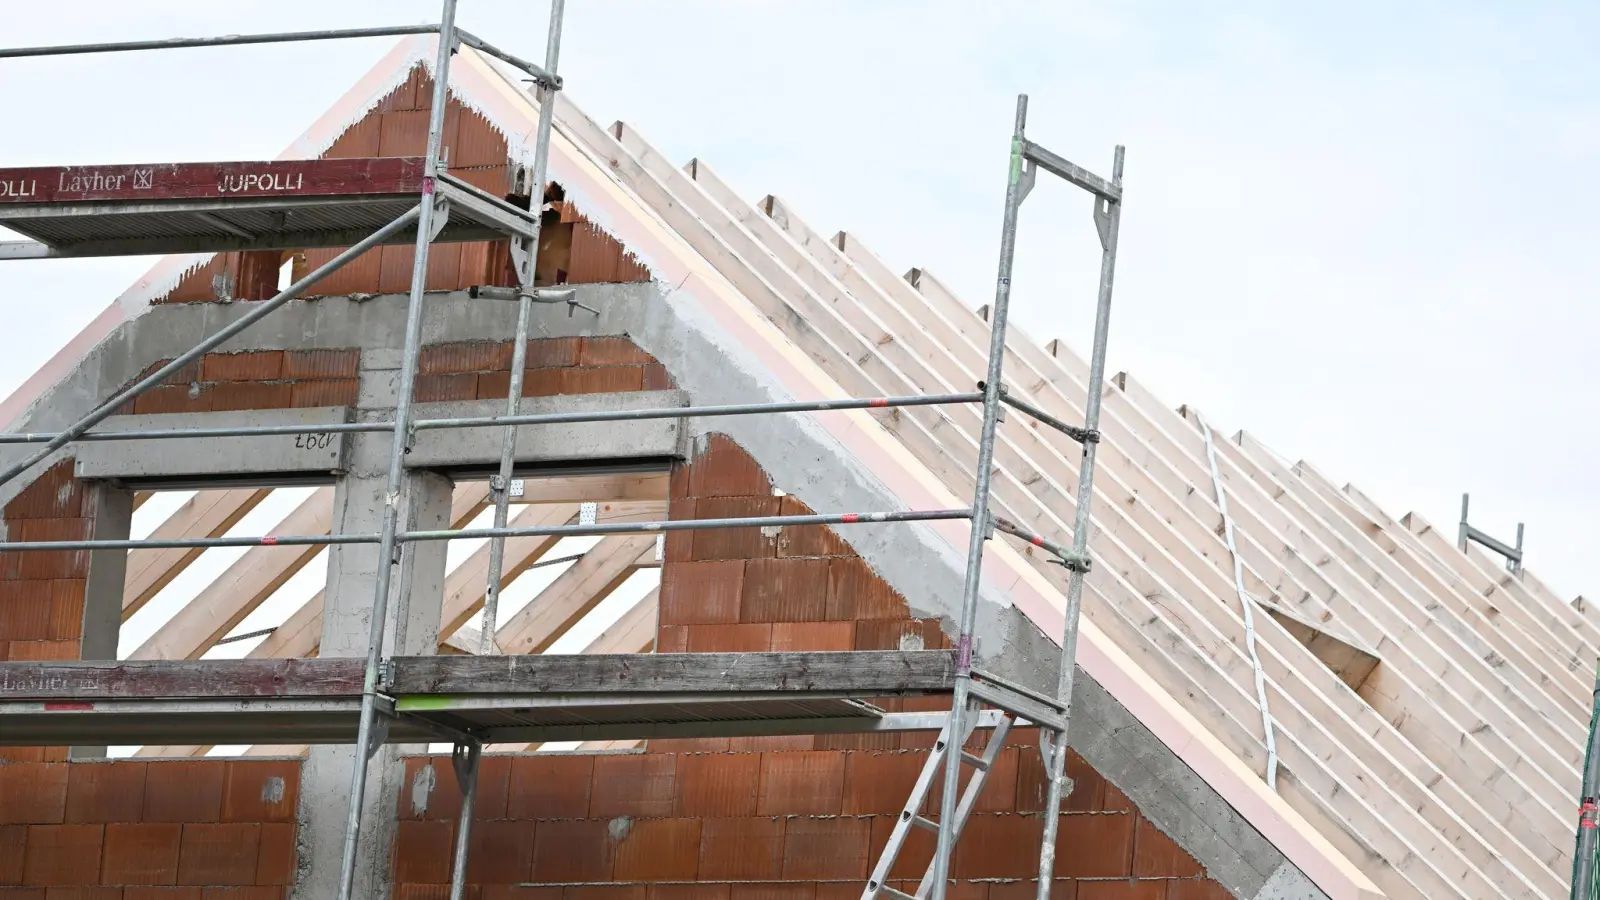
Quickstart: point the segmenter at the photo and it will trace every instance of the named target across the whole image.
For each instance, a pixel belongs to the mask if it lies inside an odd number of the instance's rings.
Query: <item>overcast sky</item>
[[[1592,371],[1600,124],[1596,85],[1600,6],[1567,2],[1117,3],[570,2],[562,65],[573,98],[599,121],[628,120],[678,162],[701,156],[750,198],[779,193],[821,231],[850,230],[897,268],[928,267],[976,306],[991,296],[1014,94],[1031,94],[1030,136],[1079,163],[1107,171],[1113,143],[1127,144],[1126,199],[1110,367],[1134,372],[1171,404],[1193,403],[1227,434],[1245,427],[1283,454],[1361,487],[1397,516],[1415,508],[1440,527],[1453,527],[1462,490],[1474,493],[1474,524],[1507,538],[1526,520],[1529,564],[1565,596],[1599,589],[1589,554],[1600,487],[1591,447],[1600,430]],[[273,157],[391,46],[375,41],[0,62],[0,166]],[[149,0],[142,3],[7,4],[4,44],[34,44],[420,22],[437,18],[435,0],[349,2]],[[1089,337],[1098,253],[1084,198],[1043,180],[1024,210],[1014,293],[1014,319],[1040,342],[1056,336],[1081,350]],[[0,392],[10,391],[149,265],[141,260],[8,263],[0,288]],[[530,59],[542,56],[545,3],[462,0],[463,25]]]

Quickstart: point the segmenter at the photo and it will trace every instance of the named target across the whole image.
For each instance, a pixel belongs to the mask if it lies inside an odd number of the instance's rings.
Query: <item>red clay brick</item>
[[[578,363],[583,366],[604,366],[653,363],[657,360],[637,347],[630,338],[623,336],[609,336],[607,337],[586,337],[582,341]]]
[[[254,881],[259,885],[293,885],[297,862],[296,827],[293,823],[268,823],[261,826],[261,837]]]
[[[51,593],[48,632],[45,636],[53,640],[71,640],[81,638],[86,584],[86,579],[59,579],[49,582]]]
[[[564,889],[563,900],[648,900],[648,886],[641,884],[598,884],[596,885],[573,885]]]
[[[164,414],[212,411],[212,396],[207,390],[192,388],[188,385],[165,385],[152,388],[137,396],[133,402],[133,413],[142,415],[147,414]]]
[[[995,813],[1015,811],[1018,779],[1019,757],[1028,752],[1013,748],[1005,748],[1000,751],[991,767],[974,806],[974,813]],[[1030,754],[1034,759],[1038,759],[1039,753],[1035,751]]]
[[[682,653],[687,652],[688,627],[683,626],[660,626],[658,630],[656,649],[656,653]]]
[[[783,877],[787,879],[865,879],[870,868],[871,820],[867,818],[820,818],[796,817],[788,820],[784,848]]]
[[[12,523],[22,519],[84,516],[88,492],[74,480],[72,460],[67,460],[48,468],[17,494],[4,508],[5,519]]]
[[[484,885],[481,900],[563,900],[564,889],[560,887],[536,887],[516,885]]]
[[[568,370],[561,368],[539,368],[526,370],[524,377],[523,397],[542,397],[559,395],[565,392],[565,378],[563,373]],[[508,391],[508,382],[503,384],[498,396],[505,396]]]
[[[899,813],[907,801],[917,778],[927,759],[927,753],[893,751],[889,752],[853,752],[845,754],[846,760],[842,812],[848,815]]]
[[[212,411],[256,410],[288,408],[292,401],[292,385],[287,382],[217,382],[206,389]]]
[[[28,825],[0,825],[0,885],[20,884],[23,879],[24,864]]]
[[[1078,881],[1076,900],[1165,900],[1167,887],[1166,881],[1147,881],[1135,882],[1120,879],[1107,881]]]
[[[63,822],[67,795],[69,765],[61,763],[31,763],[0,766],[0,824],[55,824]]]
[[[902,619],[863,619],[850,623],[855,626],[854,633],[855,649],[868,650],[937,649],[941,646],[939,621],[934,619],[924,620],[906,618]]]
[[[99,880],[99,868],[104,826],[100,825],[36,825],[28,829],[23,882],[40,886],[96,884]]]
[[[132,884],[149,885],[174,884],[177,878],[180,844],[183,826],[179,824],[127,824],[116,823],[105,826],[103,859],[100,881],[106,884]]]
[[[513,761],[513,757],[502,755],[482,757],[479,768],[479,775],[475,793],[474,820],[502,818],[506,816],[507,802],[507,787]],[[436,782],[428,802],[426,817],[432,819],[454,819],[459,817],[462,796],[449,759],[437,758],[433,760]]]
[[[295,819],[301,763],[293,760],[247,761],[228,761],[224,783],[221,822],[291,822]]]
[[[745,496],[769,498],[773,495],[771,481],[754,458],[728,436],[717,432],[707,436],[695,455],[689,461],[690,473],[689,495],[695,497],[728,497]]]
[[[437,375],[425,374],[416,376],[414,387],[414,401],[419,403],[430,402],[457,401],[477,399],[477,374],[451,374]]]
[[[827,617],[832,620],[844,620],[905,618],[908,608],[906,602],[898,593],[872,571],[863,560],[856,558],[834,558],[830,562]]]
[[[22,520],[13,524],[10,529],[10,539],[20,541],[83,540],[92,536],[92,519],[84,517],[53,517]]]
[[[7,646],[8,659],[12,661],[65,661],[79,659],[79,642],[75,640],[68,641],[12,641]],[[58,554],[40,553],[24,554],[31,558],[54,556]]]
[[[1232,895],[1217,882],[1204,878],[1196,879],[1176,879],[1168,881],[1165,900],[1231,900]]]
[[[214,886],[201,889],[201,900],[286,900],[287,888],[271,886]]]
[[[46,888],[0,887],[0,900],[46,900]]]
[[[890,872],[891,879],[920,879],[932,861],[935,845],[934,834],[919,828],[911,828],[905,842]],[[880,815],[871,817],[872,831],[869,856],[875,861],[880,857],[896,822],[896,816]]]
[[[356,349],[336,350],[319,349],[287,351],[284,356],[282,377],[290,379],[350,379],[358,377],[360,351]]]
[[[1135,827],[1133,862],[1133,875],[1137,877],[1184,878],[1199,876],[1205,871],[1188,853],[1140,814]]]
[[[678,757],[675,815],[713,817],[747,817],[756,815],[761,773],[761,757],[757,754],[726,754],[715,753],[683,755]]]
[[[510,775],[507,815],[513,818],[582,818],[588,814],[595,757],[546,754],[531,754],[514,758]]]
[[[531,873],[535,835],[535,823],[528,821],[502,820],[474,821],[470,838],[467,880],[474,883],[511,883],[527,881]]]
[[[150,763],[147,770],[142,822],[214,823],[219,821],[227,763],[222,761],[167,761]]]
[[[749,624],[720,624],[684,626],[687,633],[687,652],[695,653],[712,652],[760,652],[770,649],[772,625],[764,623]]]
[[[704,562],[676,562],[662,570],[659,620],[662,625],[733,623],[740,621],[740,601],[746,564],[742,559]]]
[[[562,370],[562,394],[583,394],[639,391],[643,389],[643,365],[623,365],[594,368],[568,368]]]
[[[41,580],[19,581],[0,581],[0,609],[5,611],[0,617],[0,640],[30,641],[51,639],[52,597],[52,581]]]
[[[504,370],[509,367],[512,356],[512,346],[506,342],[462,342],[426,346],[421,351],[418,371],[422,374],[453,374]]]
[[[695,818],[665,818],[635,820],[616,850],[614,878],[623,881],[687,881],[696,879],[698,851],[701,843],[702,820]]]
[[[842,803],[845,757],[841,753],[824,751],[763,753],[763,768],[758,810],[761,815],[833,815],[839,813]]]
[[[1066,765],[1066,775],[1074,783],[1070,794],[1062,798],[1062,812],[1089,812],[1102,810],[1106,782],[1081,756],[1069,750]],[[1027,752],[1029,748],[1025,743],[1019,756],[1016,808],[1018,812],[1038,812],[1043,810],[1047,784],[1040,754]],[[1029,729],[1036,742],[1037,730]]]
[[[855,555],[846,543],[829,526],[783,526],[777,542],[777,556],[782,557],[807,557],[850,556]],[[780,515],[810,515],[815,511],[794,496],[781,497]]]
[[[829,587],[829,559],[751,559],[746,564],[740,616],[743,622],[818,622],[826,618]]]
[[[261,828],[260,824],[206,824],[192,823],[183,825],[178,871],[178,883],[188,885],[250,885],[254,879],[258,860]]]
[[[777,883],[761,884],[757,883],[735,884],[731,886],[730,900],[815,900],[816,885],[787,883]]]
[[[855,623],[845,622],[775,622],[772,627],[771,650],[785,652],[812,651],[846,651],[855,649]]]
[[[761,527],[743,528],[707,528],[694,533],[693,559],[771,559],[778,551],[778,537],[763,535]],[[775,496],[703,496],[694,501],[693,519],[723,519],[727,517],[774,516],[778,515],[779,499]]]
[[[787,820],[780,817],[757,818],[709,818],[704,821],[698,860],[698,877],[703,880],[746,880],[782,877],[782,850]]]
[[[200,887],[174,886],[132,886],[124,888],[123,900],[201,900],[202,892]]]
[[[1038,818],[1009,815],[989,815],[973,814],[965,826],[955,851],[951,867],[952,876],[959,878],[1015,877],[1021,874],[1037,871],[1041,826]],[[1058,859],[1057,870],[1061,869]]]
[[[648,886],[648,900],[728,900],[730,886],[726,884],[656,884]],[[853,897],[860,897],[858,889]]]
[[[611,880],[615,843],[609,832],[610,823],[603,820],[559,820],[541,822],[535,834],[535,847],[532,881],[550,883],[590,882]]]
[[[396,839],[394,881],[418,883],[448,883],[450,876],[450,862],[452,857],[453,823],[446,821],[427,821],[403,820],[398,823]]]
[[[732,752],[752,752],[757,753],[799,751],[808,751],[814,749],[814,735],[793,735],[789,736],[740,737],[728,739],[728,749]]]
[[[642,366],[642,389],[648,391],[669,390],[675,388],[675,383],[665,366],[658,363],[649,363]]]
[[[123,891],[121,887],[62,886],[47,888],[44,894],[45,900],[123,900]]]
[[[578,365],[583,339],[578,337],[539,338],[528,341],[525,363],[526,368],[558,368]]]
[[[357,404],[359,393],[359,380],[354,378],[308,381],[300,381],[293,383],[291,390],[290,405],[294,408],[309,408],[333,406],[353,406]]]
[[[114,762],[76,763],[68,766],[68,785],[64,821],[76,823],[139,822],[143,805],[147,765],[143,762],[118,761]]]
[[[1124,793],[1109,781],[1105,781],[1103,789],[1103,795],[1100,806],[1100,811],[1111,812],[1137,812],[1136,807]]]
[[[671,817],[676,793],[676,757],[671,754],[627,754],[598,756],[595,760],[594,781],[589,814],[594,817],[635,816]]]
[[[1056,872],[1063,877],[1088,878],[1127,878],[1132,870],[1135,813],[1120,814],[1071,814],[1061,816],[1058,824],[1056,847]]]
[[[279,350],[219,354],[211,353],[202,357],[199,380],[208,382],[272,381],[283,377],[284,352]]]

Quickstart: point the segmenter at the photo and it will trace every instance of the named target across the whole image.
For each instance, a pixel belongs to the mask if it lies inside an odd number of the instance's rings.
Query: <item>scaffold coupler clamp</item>
[[[1060,555],[1058,560],[1049,561],[1062,566],[1070,571],[1081,574],[1088,574],[1092,569],[1092,558],[1087,554],[1079,554],[1069,552]]]

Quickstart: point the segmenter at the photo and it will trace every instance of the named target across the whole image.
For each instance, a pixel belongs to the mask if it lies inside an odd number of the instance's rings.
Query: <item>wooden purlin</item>
[[[1561,781],[1577,742],[1562,720],[1572,718],[1570,675],[1546,672],[1522,633],[1485,635],[1496,624],[1483,619],[1463,628],[1470,605],[1459,595],[1441,604],[1438,579],[1422,578],[1350,528],[1348,511],[1309,494],[1296,494],[1291,514],[1268,491],[1284,488],[1237,446],[1228,449],[1225,479],[1248,545],[1248,589],[1357,624],[1384,646],[1387,685],[1402,694],[1358,697],[1279,627],[1267,635],[1273,713],[1290,732],[1298,785],[1286,797],[1396,896],[1558,896],[1569,836]],[[724,195],[703,163],[692,166],[693,180],[666,165],[628,128],[619,145],[587,121],[569,116],[562,124],[623,181],[780,326],[791,316],[809,322],[823,344],[811,353],[846,389],[880,389],[886,383],[928,391],[972,375],[971,353],[987,339],[987,326],[963,308],[928,309],[939,289],[930,277],[914,288],[882,269],[863,275],[864,251],[850,239],[822,242],[776,201],[763,213]],[[1140,407],[1118,389],[1105,398],[1118,424],[1101,449],[1123,447],[1102,491],[1122,490],[1131,507],[1161,503],[1170,522],[1141,525],[1097,516],[1096,550],[1132,540],[1116,568],[1136,581],[1101,585],[1128,596],[1111,603],[1092,583],[1089,616],[1112,632],[1175,692],[1191,692],[1199,685],[1228,741],[1244,759],[1260,759],[1255,703],[1240,688],[1247,673],[1237,649],[1243,625],[1220,595],[1223,552],[1212,530],[1218,522],[1194,427],[1165,407]],[[1080,413],[1081,362],[1027,345],[1018,335],[1011,348],[1012,389],[1068,420]],[[1013,425],[1002,464],[1052,495],[1075,471],[1073,454],[1040,447]],[[938,472],[957,418],[903,412],[883,423]],[[1059,524],[1071,505],[1058,503],[1054,517],[1013,483],[1001,486],[1001,505],[1022,505],[1036,527]],[[947,375],[916,364],[911,352],[951,360]],[[1152,626],[1132,612],[1143,607],[1167,638],[1140,634]],[[829,311],[823,297],[876,310]],[[1487,641],[1507,663],[1492,665],[1481,658]],[[1133,574],[1153,562],[1168,567],[1166,575]],[[1436,703],[1438,677],[1445,678],[1443,710]],[[1323,760],[1333,746],[1344,759]],[[1172,591],[1167,578],[1190,587]]]

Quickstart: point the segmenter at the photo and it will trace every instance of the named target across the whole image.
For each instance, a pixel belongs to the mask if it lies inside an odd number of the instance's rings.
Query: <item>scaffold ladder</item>
[[[943,900],[949,880],[952,850],[987,775],[987,764],[1018,713],[1040,726],[1040,745],[1046,775],[1037,900],[1048,900],[1053,880],[1056,825],[1065,779],[1065,764],[1083,580],[1092,565],[1087,551],[1094,468],[1116,252],[1120,223],[1124,147],[1116,147],[1109,181],[1029,141],[1025,135],[1027,96],[1019,94],[1014,121],[986,379],[979,386],[985,394],[976,468],[976,483],[960,616],[953,703],[947,724],[861,897],[870,900],[884,894],[903,898],[909,896],[884,884],[912,826],[934,830],[938,842],[930,865],[914,896]],[[1019,206],[1033,187],[1040,168],[1094,195],[1093,217],[1103,251],[1083,427],[1079,428],[1060,421],[1007,392],[1003,380],[1003,362]],[[973,640],[985,543],[997,528],[1050,552],[1069,572],[1057,688],[1053,700],[973,670]],[[1062,546],[990,512],[990,486],[1001,403],[1015,407],[1077,441],[1082,447],[1071,548]],[[982,701],[1009,714],[993,734],[982,758],[959,751],[976,721]],[[940,766],[945,780],[937,820],[923,816],[920,811]],[[964,794],[958,795],[963,764],[977,767]],[[950,743],[958,735],[957,752],[950,752]]]

